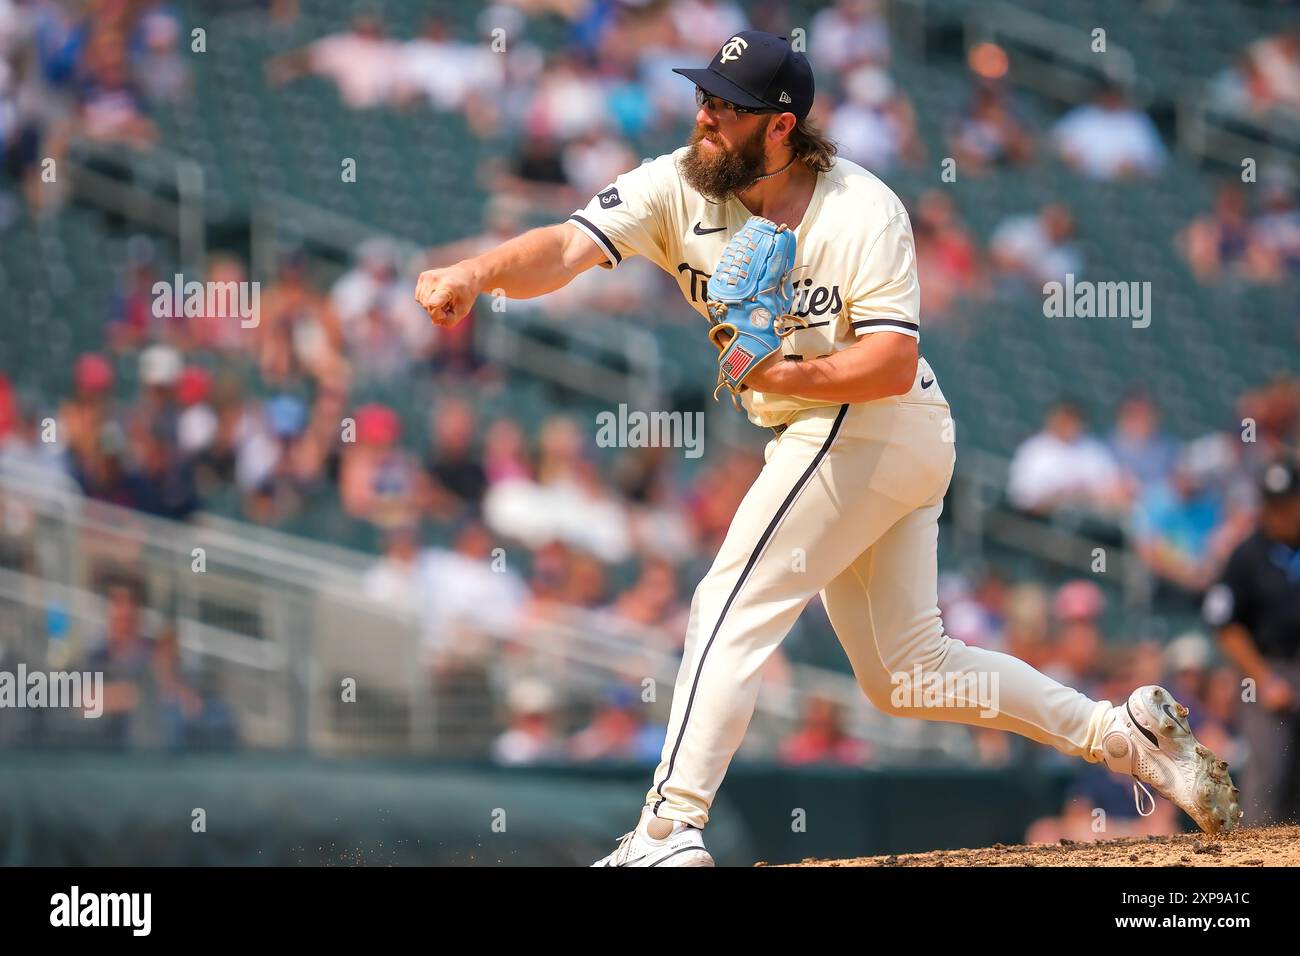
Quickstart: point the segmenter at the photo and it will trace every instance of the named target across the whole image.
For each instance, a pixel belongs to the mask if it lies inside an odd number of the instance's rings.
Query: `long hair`
[[[815,124],[806,118],[798,121],[788,137],[788,142],[794,153],[795,157],[815,172],[824,173],[830,170],[838,148],[833,141],[829,140]]]

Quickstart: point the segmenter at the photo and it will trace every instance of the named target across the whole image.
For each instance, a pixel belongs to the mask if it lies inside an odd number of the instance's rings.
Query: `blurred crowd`
[[[158,318],[152,286],[170,272],[149,240],[136,239],[106,315],[102,348],[79,356],[66,395],[20,395],[0,373],[0,474],[78,489],[91,498],[182,521],[219,497],[258,525],[285,526],[322,505],[375,532],[379,554],[360,584],[368,598],[418,619],[430,673],[451,676],[492,655],[481,632],[504,634],[578,610],[635,630],[665,656],[679,655],[692,583],[715,550],[762,459],[743,450],[714,454],[695,472],[664,448],[597,455],[588,426],[570,415],[547,416],[535,429],[524,415],[482,410],[501,390],[501,373],[475,349],[475,317],[437,336],[411,297],[413,269],[453,262],[578,206],[695,116],[693,90],[668,67],[710,59],[721,38],[750,27],[786,33],[787,4],[725,0],[519,0],[486,4],[471,37],[432,17],[414,37],[392,37],[378,13],[359,13],[349,27],[265,63],[270,87],[324,76],[349,109],[428,109],[462,114],[473,134],[520,144],[479,171],[492,197],[481,233],[411,257],[383,240],[364,243],[342,275],[326,281],[302,252],[290,249],[264,284],[257,328],[214,317]],[[1005,495],[1010,508],[1131,543],[1165,597],[1192,607],[1255,521],[1254,472],[1300,439],[1300,381],[1278,380],[1240,397],[1240,418],[1254,423],[1249,436],[1220,431],[1180,443],[1164,430],[1158,397],[1136,392],[1120,400],[1112,422],[1091,427],[1078,407],[1061,402],[1013,456]],[[181,17],[169,4],[139,0],[0,0],[0,153],[34,209],[60,200],[41,184],[41,158],[59,158],[77,136],[147,149],[157,140],[149,102],[185,100],[192,86]],[[1191,707],[1198,737],[1230,761],[1240,748],[1234,714],[1236,683],[1203,634],[1187,633],[1165,647],[1107,627],[1106,598],[1093,582],[1010,582],[991,570],[945,578],[940,601],[952,637],[1009,652],[1094,697],[1122,698],[1135,684],[1163,682]],[[1031,120],[1009,80],[1005,53],[986,44],[969,52],[968,96],[944,123],[945,147],[966,175],[1055,161],[1096,180],[1150,179],[1170,161],[1157,125],[1120,87],[1108,85],[1046,127]],[[930,163],[911,98],[894,77],[891,35],[877,0],[833,0],[812,17],[807,39],[820,90],[812,117],[851,159],[882,175]],[[1032,290],[1088,266],[1067,204],[1011,210],[981,243],[940,187],[910,201],[927,320],[940,325],[961,303],[1008,287]],[[213,689],[178,667],[174,632],[142,622],[142,590],[129,580],[105,586],[109,610],[93,664],[112,675],[113,741],[137,740],[140,725],[163,729],[170,745],[236,745],[234,720]],[[663,737],[634,680],[613,680],[577,709],[553,683],[521,672],[502,691],[491,755],[501,762],[656,760]],[[1275,283],[1300,274],[1300,218],[1293,179],[1269,168],[1257,190],[1226,184],[1174,241],[1199,282]],[[1214,85],[1215,103],[1256,117],[1300,108],[1300,54],[1295,30],[1258,40]],[[769,743],[769,755],[787,763],[861,765],[874,757],[833,698],[811,695],[793,732]],[[636,312],[665,280],[642,262],[517,307],[558,314]],[[357,398],[373,385],[406,380],[438,385],[423,429],[390,404]],[[1080,807],[1113,806],[1116,821],[1129,816],[1106,784],[1089,779],[1039,835],[1080,837]],[[545,52],[527,39],[526,20],[543,12],[567,19],[566,44]],[[974,732],[981,761],[996,766],[1016,758],[1010,735]],[[206,264],[210,282],[248,282],[243,260],[218,254]],[[767,677],[779,685],[791,665],[778,655]],[[274,3],[271,15],[292,22],[296,4]]]
[[[446,22],[431,18],[418,39],[389,38],[377,16],[360,15],[349,29],[269,62],[267,75],[278,84],[311,72],[336,82],[343,102],[356,109],[406,105],[422,99],[434,110],[461,112],[477,135],[489,137],[508,131],[517,151],[479,170],[494,199],[487,239],[507,235],[531,214],[553,218],[569,212],[639,161],[636,145],[692,122],[696,108],[689,85],[677,82],[669,66],[712,56],[719,37],[752,27],[783,33],[790,19],[784,3],[739,4],[731,0],[671,0],[653,3],[596,0],[546,6],[572,19],[568,47],[547,57],[524,37],[524,11],[538,4],[489,4],[478,18],[478,37],[456,38]],[[1153,120],[1111,82],[1044,129],[1035,126],[1011,85],[1006,52],[984,43],[969,53],[968,96],[944,123],[947,155],[956,159],[963,177],[1045,161],[1063,163],[1085,177],[1102,180],[1151,179],[1165,168],[1168,152]],[[810,118],[838,143],[840,154],[881,175],[931,162],[918,130],[915,107],[891,74],[891,36],[878,0],[838,0],[815,13],[808,28],[808,49],[818,75],[818,96]],[[1031,289],[1085,270],[1071,211],[1064,203],[1007,213],[983,249],[942,190],[930,190],[911,203],[928,323],[944,322],[958,300],[982,299],[993,288],[1027,283]],[[1191,223],[1176,239],[1196,277],[1207,284],[1233,274],[1255,283],[1274,284],[1300,272],[1300,216],[1294,178],[1284,167],[1269,167],[1255,212],[1242,188],[1225,185],[1212,211]],[[1295,30],[1254,43],[1244,61],[1265,63],[1268,83],[1258,84],[1257,101],[1300,113],[1300,65]],[[651,270],[631,268],[603,276],[580,304],[606,311],[634,309],[658,280]],[[436,265],[476,251],[457,244]],[[550,301],[557,315],[577,304],[560,296]],[[437,64],[456,63],[451,74]]]
[[[1282,118],[1284,113],[1300,111],[1300,30],[1293,23],[1289,29],[1277,34],[1260,38],[1240,51],[1237,63],[1215,77],[1212,101],[1216,107],[1232,115],[1272,121]]]
[[[1046,410],[1043,427],[1017,448],[1009,466],[1007,500],[1016,509],[1088,532],[1103,543],[1124,542],[1133,547],[1152,577],[1155,596],[1166,606],[1197,606],[1231,552],[1254,527],[1259,504],[1257,477],[1270,462],[1294,457],[1300,445],[1300,378],[1282,377],[1239,396],[1235,430],[1213,430],[1188,441],[1176,441],[1165,429],[1157,396],[1137,390],[1121,399],[1109,426],[1098,432],[1091,431],[1082,408],[1067,400]]]
[[[7,598],[0,602],[0,669],[11,675],[23,665],[31,672],[49,670],[86,674],[84,706],[96,719],[84,719],[81,710],[55,707],[8,710],[0,729],[0,745],[46,748],[87,748],[160,751],[231,750],[241,745],[239,717],[226,698],[213,669],[184,655],[175,622],[151,608],[147,585],[130,560],[118,560],[102,563],[94,581],[102,602],[87,635],[73,639],[75,606],[55,597],[39,611]],[[2,538],[6,564],[23,560],[10,552],[22,519],[20,507],[10,504],[10,524]],[[95,688],[91,675],[97,674],[102,682]]]
[[[158,141],[158,132],[148,113],[152,101],[180,101],[189,95],[192,81],[183,46],[186,42],[179,16],[170,4],[157,0],[31,0],[8,0],[0,5],[0,152],[10,173],[23,184],[24,195],[35,210],[53,208],[65,201],[67,177],[50,176],[46,164],[52,160],[56,170],[74,138],[146,149]]]
[[[485,4],[469,35],[444,18],[429,16],[415,37],[392,36],[377,10],[358,12],[348,27],[267,61],[266,80],[273,87],[313,74],[335,84],[342,104],[353,109],[424,107],[462,115],[476,136],[519,143],[512,154],[486,164],[478,172],[503,209],[487,220],[565,215],[636,163],[645,144],[665,139],[691,122],[696,109],[691,88],[668,68],[712,56],[719,38],[751,27],[787,33],[794,7],[782,0],[579,0],[551,3],[501,0]],[[74,136],[148,149],[158,135],[149,117],[150,103],[184,101],[193,85],[184,47],[190,41],[176,8],[160,0],[8,0],[0,6],[0,149],[34,205],[58,203],[62,191],[41,180],[41,160],[61,157]],[[966,177],[994,168],[1057,161],[1094,180],[1150,179],[1167,166],[1167,149],[1152,118],[1120,86],[1105,82],[1086,100],[1047,125],[1034,121],[1012,85],[1006,52],[989,43],[970,50],[967,96],[942,122],[946,151]],[[880,174],[930,163],[908,92],[894,79],[892,39],[881,0],[836,0],[815,12],[807,25],[807,46],[818,76],[818,97],[810,118],[838,143],[841,154]],[[917,198],[912,209],[929,320],[944,318],[954,297],[978,295],[1003,272],[1040,284],[1083,266],[1072,246],[1069,209],[1011,211],[986,250],[978,250],[954,210],[936,194]],[[1196,277],[1205,283],[1236,274],[1251,282],[1276,283],[1300,270],[1300,215],[1293,176],[1269,169],[1255,209],[1239,185],[1225,185],[1211,207],[1176,238]],[[1236,66],[1215,77],[1206,100],[1232,115],[1264,123],[1300,113],[1300,33],[1295,28],[1249,43]],[[528,18],[545,12],[568,19],[566,44],[545,51],[529,38]],[[606,278],[608,298],[633,302],[655,278],[638,268]],[[288,26],[298,15],[296,2],[263,4],[278,23]]]
[[[26,401],[0,377],[0,474],[79,489],[89,498],[185,521],[213,494],[236,488],[247,520],[281,523],[318,494],[379,533],[383,551],[359,585],[375,603],[407,611],[420,622],[426,667],[445,675],[492,658],[497,638],[579,611],[598,615],[603,627],[626,629],[668,659],[679,654],[692,581],[719,544],[736,505],[761,465],[756,456],[733,450],[688,475],[671,449],[643,448],[598,458],[588,429],[570,416],[552,416],[531,436],[522,421],[505,413],[486,420],[473,398],[493,386],[479,362],[456,364],[430,374],[455,376],[454,397],[438,398],[427,435],[406,435],[398,412],[380,403],[349,404],[352,350],[338,318],[358,286],[383,290],[392,271],[372,272],[365,257],[329,289],[317,293],[292,258],[266,297],[265,320],[236,355],[223,353],[190,322],[158,329],[149,310],[132,306],[131,275],[107,317],[111,352],[82,354],[73,368],[73,392],[50,411]],[[1218,432],[1181,444],[1164,432],[1157,398],[1138,391],[1124,398],[1109,429],[1094,437],[1077,407],[1064,402],[1048,411],[1043,430],[1025,441],[1010,463],[1008,503],[1030,515],[1092,521],[1128,537],[1161,586],[1161,596],[1192,606],[1215,579],[1227,554],[1255,524],[1254,472],[1295,446],[1300,418],[1300,382],[1280,380],[1241,397],[1240,415],[1252,423],[1250,437]],[[1091,581],[1074,581],[1053,593],[1037,582],[1009,583],[993,569],[974,576],[948,575],[939,595],[947,629],[954,638],[1007,651],[1090,695],[1115,697],[1137,683],[1186,680],[1185,700],[1226,739],[1206,745],[1232,752],[1233,723],[1220,698],[1235,685],[1232,672],[1216,667],[1208,638],[1189,634],[1165,648],[1105,628],[1105,596]],[[555,686],[523,671],[507,684],[501,698],[503,732],[490,751],[507,763],[602,758],[653,759],[655,728],[634,681],[611,682],[587,708],[576,708]],[[813,696],[793,733],[769,743],[769,755],[791,763],[859,764],[872,757],[833,700]],[[122,654],[126,679],[167,685],[157,674],[175,657],[162,630],[150,641],[112,615],[100,654]],[[173,685],[171,740],[216,732],[180,681]],[[1014,759],[1012,737],[976,732],[980,760],[992,766]],[[258,398],[231,371],[250,362],[279,390]],[[790,664],[778,655],[767,676],[779,684]],[[123,622],[135,592],[119,587]],[[136,384],[134,394],[119,388],[122,368]],[[428,529],[444,529],[446,544],[430,544]],[[175,715],[189,706],[197,730]],[[48,418],[59,441],[41,439]],[[311,335],[282,328],[288,321],[313,330]],[[134,275],[140,290],[151,285],[144,271]],[[401,361],[430,361],[408,350]],[[204,364],[215,352],[228,364]]]

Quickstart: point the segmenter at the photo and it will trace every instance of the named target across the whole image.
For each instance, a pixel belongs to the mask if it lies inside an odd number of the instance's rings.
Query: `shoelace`
[[[1134,776],[1133,779],[1133,789],[1135,800],[1136,809],[1140,816],[1145,817],[1149,816],[1155,812],[1155,802],[1154,797],[1144,784],[1142,783]],[[1150,802],[1150,809],[1144,812],[1142,808],[1143,804],[1140,796],[1144,794]]]
[[[616,865],[622,865],[627,860],[635,830],[627,833],[621,836],[614,852],[614,856]]]

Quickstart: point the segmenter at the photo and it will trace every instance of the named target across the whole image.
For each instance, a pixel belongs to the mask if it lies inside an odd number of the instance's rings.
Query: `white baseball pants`
[[[646,800],[657,816],[702,827],[729,764],[753,716],[762,666],[818,591],[863,691],[875,706],[890,714],[979,725],[1011,731],[1096,763],[1098,739],[1111,703],[1095,701],[1053,680],[1015,657],[965,644],[945,636],[937,602],[937,521],[956,461],[949,407],[935,384],[897,399],[803,411],[765,450],[765,467],[743,500],[714,563],[695,591],[662,757]],[[917,675],[939,674],[945,687],[997,687],[996,709],[990,714],[987,699],[914,697],[898,702],[898,675]]]

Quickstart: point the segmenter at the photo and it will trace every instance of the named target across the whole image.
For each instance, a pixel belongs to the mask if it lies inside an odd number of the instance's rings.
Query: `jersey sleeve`
[[[919,319],[920,289],[917,275],[915,244],[907,212],[900,212],[891,218],[869,244],[850,288],[847,310],[852,331],[858,336],[881,331],[895,332],[919,339]]]
[[[609,186],[594,196],[586,206],[570,215],[568,220],[596,243],[607,256],[602,268],[612,269],[627,256],[643,255],[662,267],[666,262],[665,240],[669,205],[665,196],[665,161],[671,157],[662,157],[621,175]]]
[[[1222,628],[1235,623],[1253,634],[1255,619],[1252,579],[1244,551],[1240,546],[1229,559],[1220,580],[1207,591],[1203,601],[1202,613],[1207,624],[1216,628]]]

